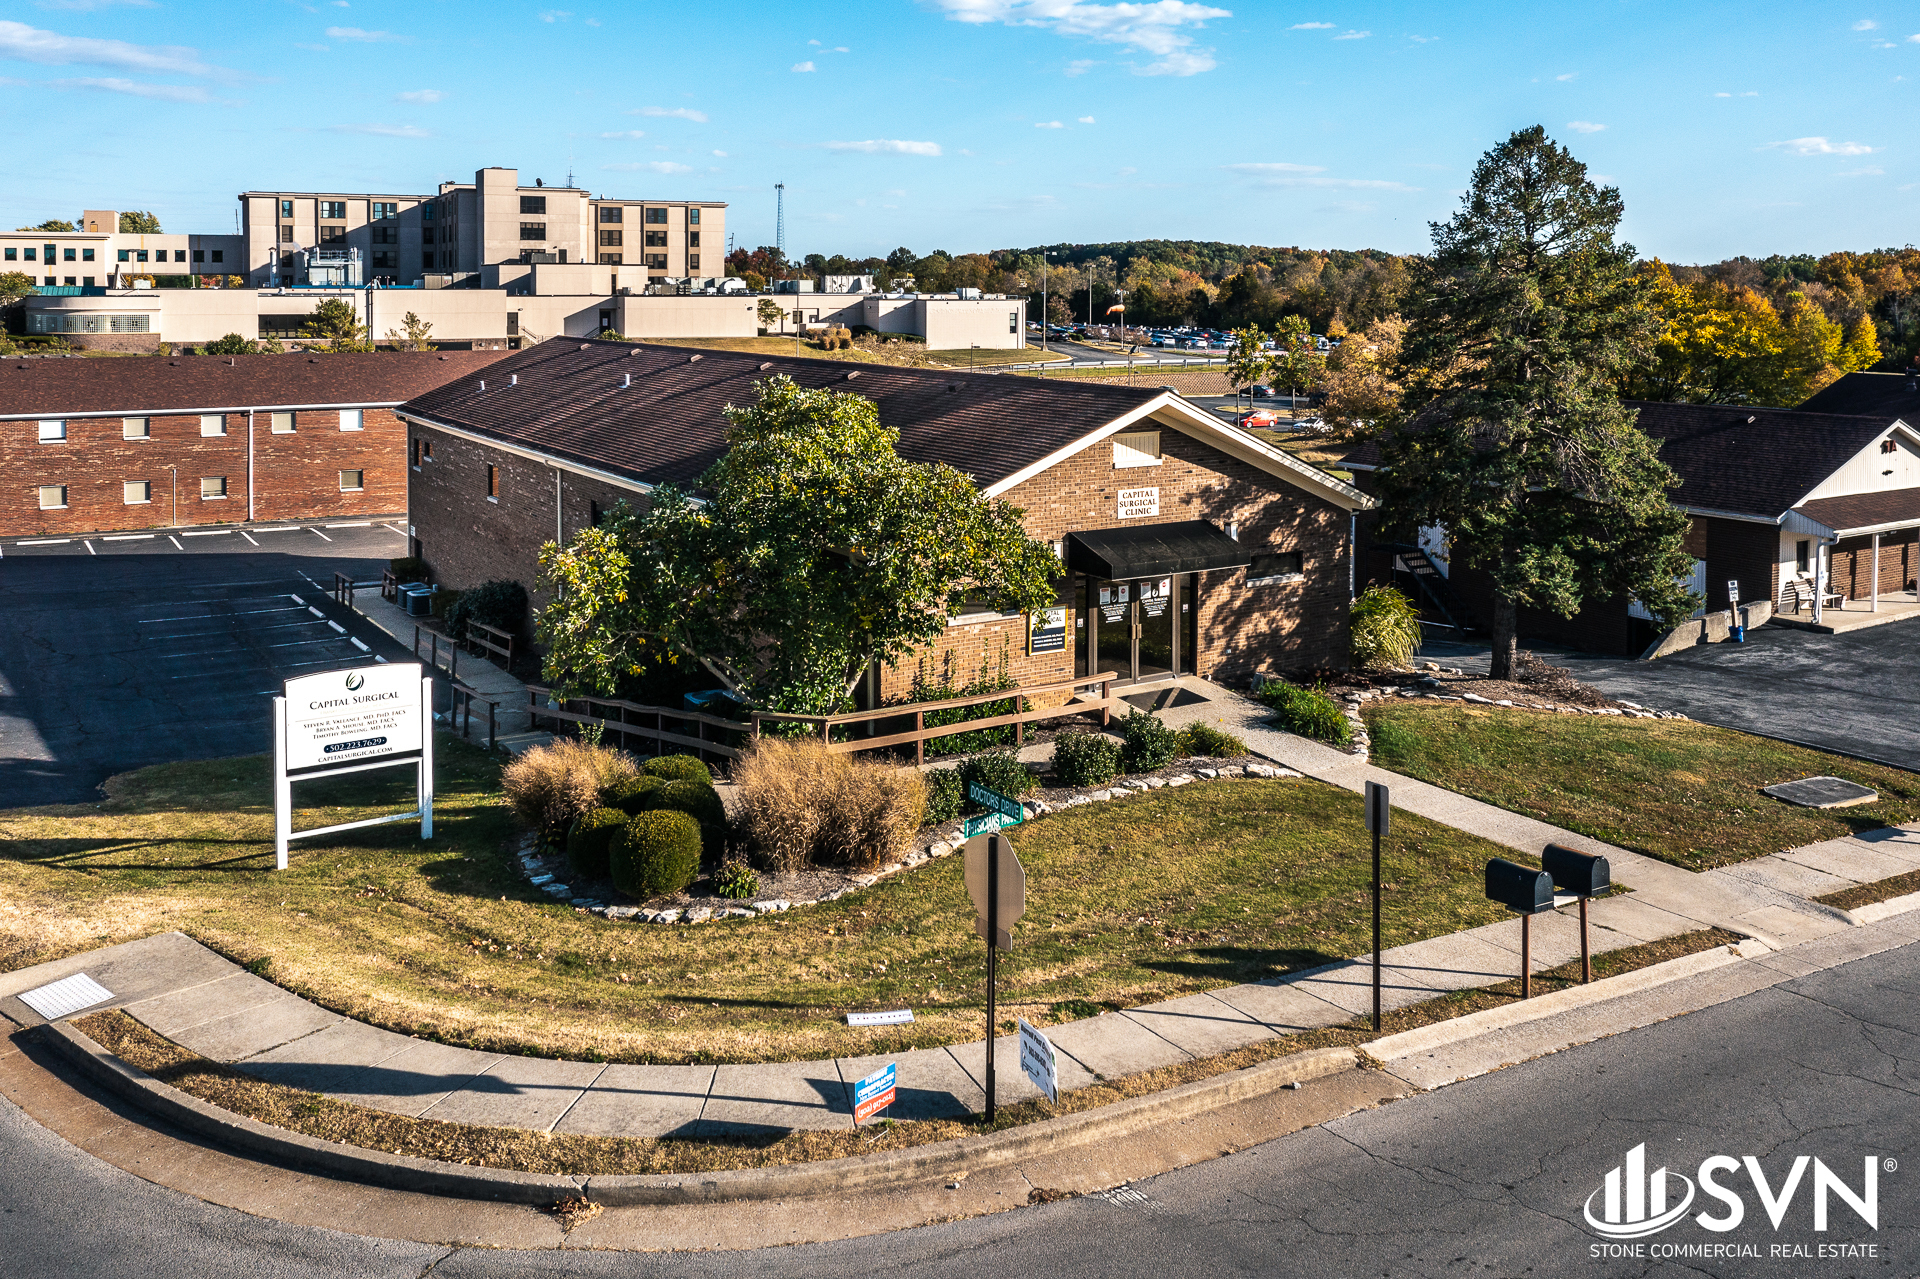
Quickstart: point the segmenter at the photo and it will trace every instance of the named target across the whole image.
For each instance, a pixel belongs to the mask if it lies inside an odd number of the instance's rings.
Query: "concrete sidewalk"
[[[523,734],[529,730],[529,696],[527,686],[488,660],[462,652],[457,657],[457,679],[476,691],[475,722],[484,737],[486,708],[479,702],[496,702],[496,734],[501,738]],[[414,649],[418,635],[418,658],[424,665],[432,656],[425,628],[396,604],[382,598],[375,583],[372,589],[363,586],[355,591],[354,610],[409,649]],[[441,636],[439,670],[444,674],[455,662],[453,646]]]

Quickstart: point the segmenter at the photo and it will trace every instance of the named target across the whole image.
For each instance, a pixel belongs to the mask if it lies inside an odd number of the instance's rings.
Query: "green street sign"
[[[977,783],[969,783],[968,793],[971,801],[993,812],[1004,815],[1008,819],[1004,825],[1019,825],[1025,818],[1024,806],[1017,800],[1004,796]]]
[[[962,837],[970,839],[978,834],[998,832],[1006,821],[1001,813],[991,812],[963,819]]]

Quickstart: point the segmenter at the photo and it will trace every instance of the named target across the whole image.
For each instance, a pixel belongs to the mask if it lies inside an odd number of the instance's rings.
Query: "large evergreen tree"
[[[1438,524],[1446,529],[1451,561],[1488,572],[1494,587],[1492,675],[1511,678],[1520,607],[1542,608],[1571,618],[1585,603],[1632,595],[1666,625],[1696,606],[1680,579],[1692,565],[1680,542],[1687,522],[1666,495],[1678,481],[1617,395],[1624,374],[1646,360],[1659,328],[1633,272],[1634,249],[1613,239],[1623,208],[1617,188],[1595,186],[1580,163],[1536,126],[1516,133],[1482,157],[1455,217],[1432,225],[1433,252],[1416,262],[1403,310],[1407,328],[1400,356],[1401,406],[1382,432],[1382,493],[1388,521],[1404,529]]]

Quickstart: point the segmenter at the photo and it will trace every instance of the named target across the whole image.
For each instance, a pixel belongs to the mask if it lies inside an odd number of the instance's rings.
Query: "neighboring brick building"
[[[181,526],[405,513],[407,501],[405,432],[392,410],[403,401],[454,377],[479,371],[501,352],[367,354],[149,358],[11,359],[0,361],[0,536],[74,535]]]
[[[642,505],[657,484],[696,481],[724,450],[723,406],[752,402],[755,382],[780,373],[802,386],[856,392],[874,401],[908,461],[949,463],[973,476],[984,492],[1023,509],[1029,534],[1053,544],[1063,560],[1061,636],[1029,635],[1028,619],[965,613],[921,659],[929,674],[965,682],[1005,650],[1013,677],[1027,684],[1110,670],[1132,680],[1184,673],[1237,678],[1257,669],[1344,666],[1351,581],[1351,515],[1369,503],[1360,493],[1165,390],[556,339],[415,398],[399,410],[411,429],[411,520],[418,553],[447,587],[466,588],[490,578],[518,579],[541,606],[537,559],[542,543],[567,540],[619,499]],[[875,672],[863,696],[899,701],[916,673],[908,664]]]
[[[1908,374],[1850,373],[1795,409],[1631,401],[1639,428],[1659,442],[1661,457],[1681,478],[1671,500],[1691,518],[1684,545],[1695,560],[1692,588],[1705,599],[1702,612],[1729,608],[1728,584],[1739,583],[1740,604],[1767,598],[1790,613],[1789,583],[1822,574],[1832,591],[1853,602],[1894,594],[1913,596],[1920,567],[1920,428],[1920,389]],[[1652,622],[1637,604],[1625,598],[1590,603],[1572,618],[1523,609],[1519,620],[1521,636],[1597,652],[1639,653],[1656,637]],[[1383,581],[1397,575],[1411,586],[1409,555],[1397,556],[1370,533],[1363,533],[1362,578]],[[1479,623],[1490,617],[1491,587],[1486,575],[1463,569],[1450,575],[1451,593]],[[1369,444],[1341,461],[1365,491],[1374,492],[1379,449]],[[1421,545],[1437,549],[1440,540],[1429,530]],[[1368,522],[1391,520],[1385,509]],[[1446,573],[1443,553],[1432,559]]]

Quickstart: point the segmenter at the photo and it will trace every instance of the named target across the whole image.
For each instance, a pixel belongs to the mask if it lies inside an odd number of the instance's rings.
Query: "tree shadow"
[[[1139,966],[1148,970],[1195,979],[1229,982],[1244,982],[1286,977],[1345,961],[1346,957],[1311,948],[1272,949],[1228,946],[1202,948],[1188,953],[1188,957],[1142,960]]]

